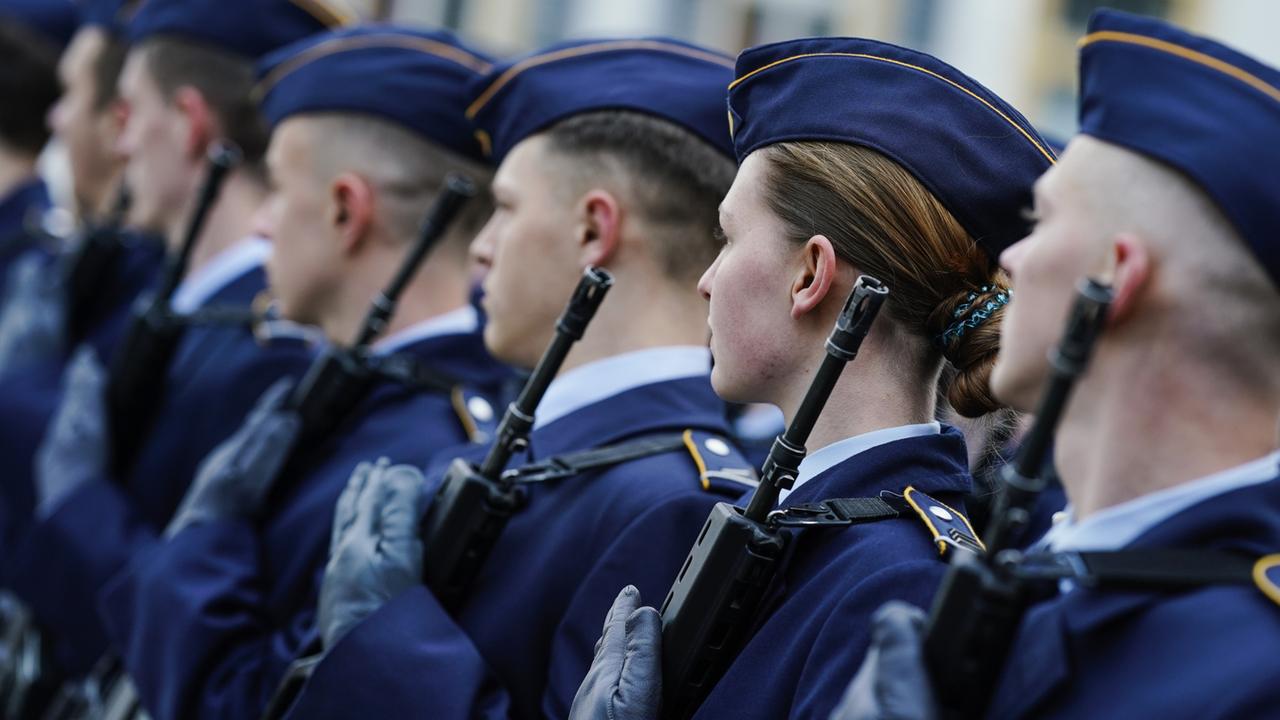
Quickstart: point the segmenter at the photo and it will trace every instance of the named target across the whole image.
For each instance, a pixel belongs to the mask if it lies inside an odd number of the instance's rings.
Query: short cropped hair
[[[186,86],[196,89],[210,106],[226,139],[236,144],[243,154],[245,167],[260,172],[268,141],[268,131],[253,99],[254,71],[253,63],[233,53],[202,43],[165,36],[157,36],[143,41],[136,50],[143,53],[147,69],[166,99],[172,99],[179,89]]]
[[[442,240],[442,244],[465,255],[466,247],[491,215],[492,203],[488,190],[493,170],[482,163],[465,158],[395,123],[372,115],[335,112],[307,114],[318,136],[330,139],[323,150],[317,148],[312,158],[318,171],[332,176],[345,171],[359,172],[376,187],[384,222],[398,238],[416,238],[427,211],[450,173],[463,174],[477,185],[477,195],[465,205]]]
[[[696,280],[714,260],[722,245],[716,234],[719,204],[731,186],[736,170],[735,162],[689,131],[669,121],[633,111],[611,110],[579,114],[554,124],[545,132],[551,150],[569,159],[583,178],[620,169],[629,199],[652,232],[654,255],[669,278],[682,282]]]
[[[15,23],[0,21],[0,59],[0,98],[3,98],[4,110],[0,114],[0,142],[22,153],[38,155],[51,136],[46,121],[47,112],[60,96],[60,85],[57,73],[58,50]]]

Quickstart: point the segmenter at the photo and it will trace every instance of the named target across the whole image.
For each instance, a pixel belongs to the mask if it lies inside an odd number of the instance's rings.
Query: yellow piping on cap
[[[507,84],[522,72],[543,65],[599,52],[609,52],[621,50],[650,50],[666,52],[714,63],[732,69],[735,63],[732,59],[710,52],[654,40],[619,40],[594,43],[560,50],[527,58],[515,64],[504,72],[480,94],[477,98],[466,110],[466,117],[472,118]]]
[[[1078,41],[1078,47],[1082,49],[1090,45],[1101,42],[1113,42],[1137,45],[1168,53],[1207,67],[1232,77],[1254,88],[1280,103],[1280,90],[1258,77],[1236,66],[1215,57],[1166,41],[1137,34],[1114,31],[1099,31],[1085,36]]]
[[[389,33],[385,34],[333,38],[317,44],[295,55],[272,70],[254,87],[253,94],[254,101],[260,101],[283,79],[297,70],[320,59],[344,52],[374,48],[397,48],[420,52],[453,62],[478,74],[484,74],[491,69],[491,63],[449,44],[426,38]]]
[[[729,90],[758,74],[782,64],[802,59],[820,57],[840,57],[871,60],[892,64],[923,73],[945,82],[968,95],[981,103],[1013,127],[1031,143],[1051,164],[1057,164],[1054,155],[1036,140],[1033,135],[1007,115],[988,101],[970,90],[952,80],[925,68],[898,60],[862,53],[823,52],[802,54],[783,58],[756,69],[733,81],[729,86]]]

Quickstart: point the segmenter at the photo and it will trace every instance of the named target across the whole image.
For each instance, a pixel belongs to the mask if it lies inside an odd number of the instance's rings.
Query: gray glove
[[[110,446],[105,397],[107,373],[90,347],[82,347],[72,358],[63,376],[63,396],[35,456],[34,474],[37,518],[47,518],[65,498],[82,485],[105,472]]]
[[[60,266],[49,262],[41,253],[29,252],[18,258],[10,268],[5,284],[5,295],[0,316],[0,376],[19,366],[48,363],[61,353],[66,334],[66,294]]]
[[[329,558],[319,596],[318,623],[326,649],[332,648],[347,632],[397,595],[422,583],[423,547],[417,531],[427,497],[423,474],[410,465],[390,466],[388,458],[380,458],[376,464],[364,462],[357,466],[336,505]]]
[[[273,482],[287,460],[300,432],[301,422],[296,412],[283,410],[282,407],[294,385],[291,378],[282,378],[265,391],[246,420],[237,431],[213,450],[201,463],[192,484],[165,532],[169,538],[191,525],[223,518],[247,518],[257,514]]]
[[[640,607],[641,599],[638,589],[627,585],[616,598],[606,618],[602,635],[597,643],[593,662],[575,697],[569,720],[657,720],[662,694],[661,647],[661,619],[654,607]]]
[[[880,607],[872,618],[871,645],[862,666],[848,688],[840,704],[831,716],[831,720],[934,720],[939,714],[924,661],[922,646],[925,613],[912,605],[898,601],[892,601]]]

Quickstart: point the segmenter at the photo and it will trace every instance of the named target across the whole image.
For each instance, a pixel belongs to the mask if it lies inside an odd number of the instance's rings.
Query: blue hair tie
[[[1012,290],[1001,290],[991,299],[975,307],[975,303],[979,297],[995,290],[995,286],[985,285],[968,294],[964,302],[960,303],[953,312],[954,322],[935,338],[935,344],[945,351],[969,330],[977,328],[991,317],[997,309],[1007,304],[1011,298]]]

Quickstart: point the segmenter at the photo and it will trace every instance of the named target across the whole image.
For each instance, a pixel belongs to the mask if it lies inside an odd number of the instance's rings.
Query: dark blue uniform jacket
[[[741,495],[743,484],[702,474],[698,466],[748,468],[739,453],[717,458],[704,449],[706,440],[692,434],[690,448],[651,456],[573,478],[529,486],[528,505],[509,523],[458,618],[451,618],[425,587],[398,596],[345,636],[321,663],[290,716],[295,718],[394,717],[471,718],[477,717],[564,718],[589,665],[607,611],[622,586],[634,583],[647,598],[663,598],[714,503]],[[534,431],[530,454],[536,460],[652,434],[693,430],[727,438],[724,408],[705,376],[655,383],[628,390],[579,410]]]
[[[994,718],[1252,718],[1275,717],[1280,710],[1280,605],[1280,589],[1269,598],[1257,584],[1210,586],[1183,592],[1093,590],[1079,587],[1033,608],[1026,616],[988,714]],[[1135,549],[1210,548],[1259,557],[1280,552],[1280,477],[1274,480],[1228,492],[1187,508],[1147,531],[1129,546]],[[1270,581],[1274,589],[1278,574],[1273,569]]]

